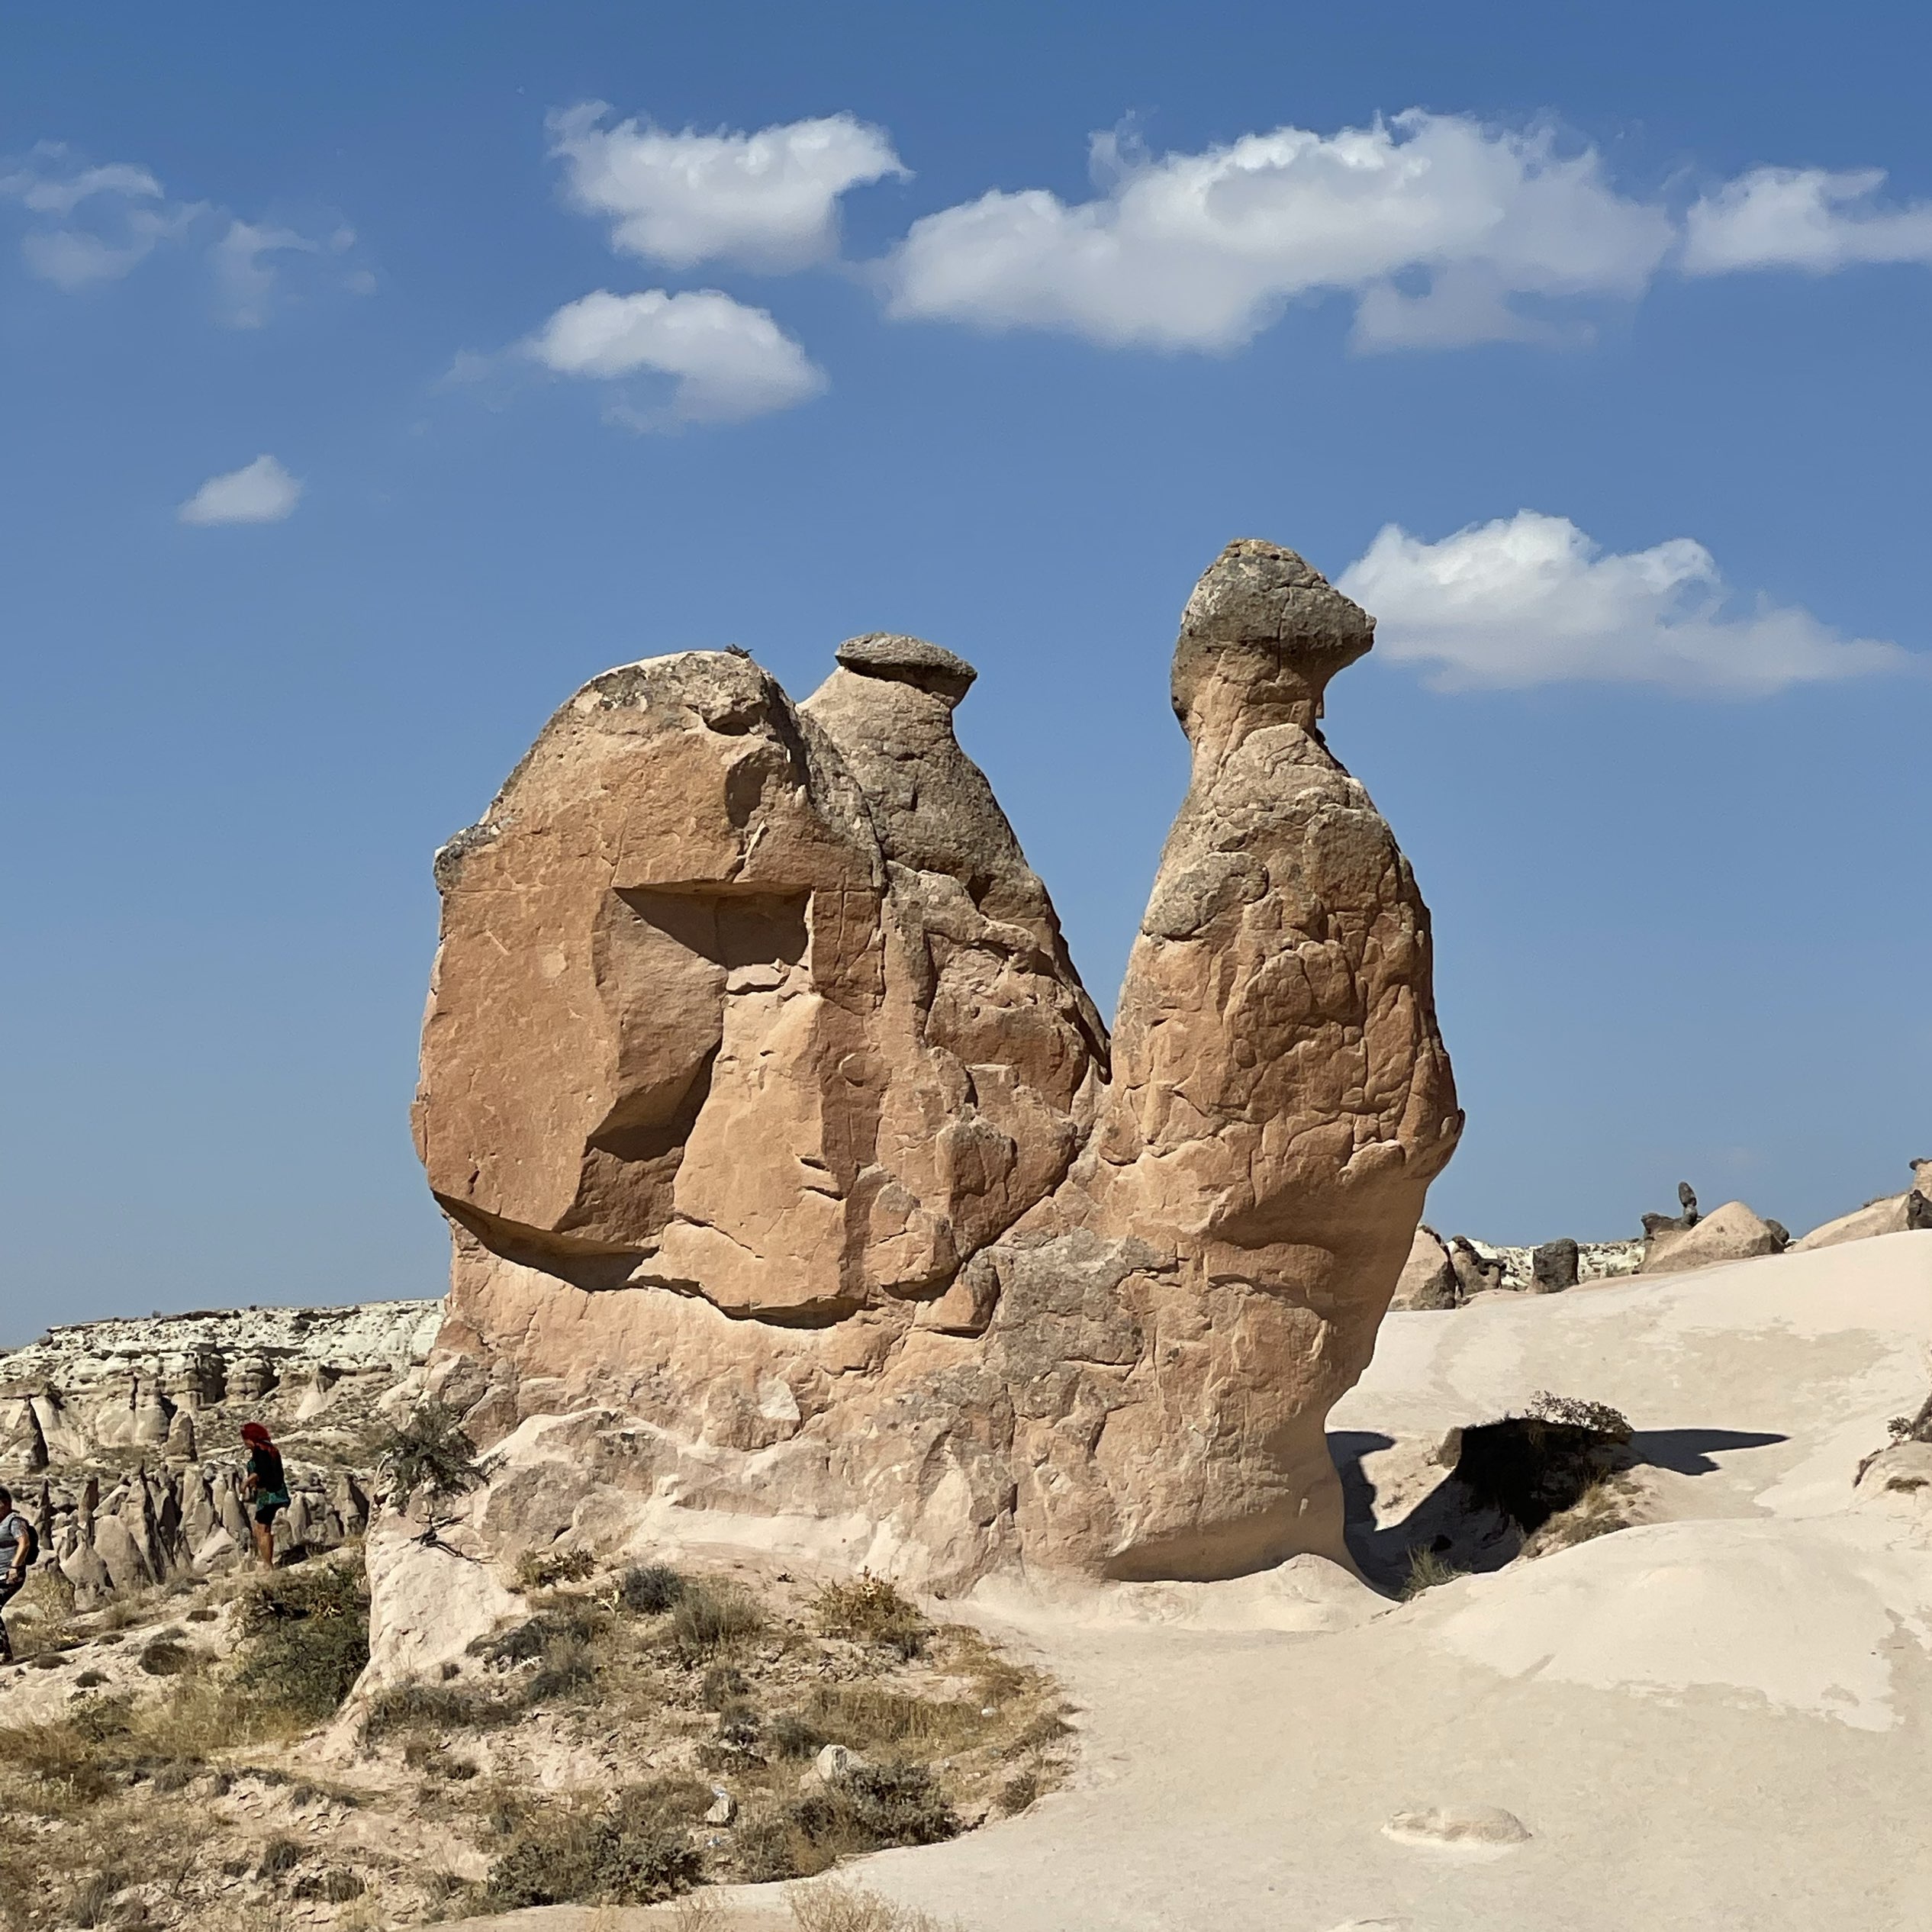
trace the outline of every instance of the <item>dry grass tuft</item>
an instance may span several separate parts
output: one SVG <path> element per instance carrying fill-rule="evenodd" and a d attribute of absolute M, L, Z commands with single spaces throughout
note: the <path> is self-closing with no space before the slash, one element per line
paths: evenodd
<path fill-rule="evenodd" d="M 799 1932 L 952 1932 L 946 1924 L 926 1914 L 900 1905 L 865 1888 L 832 1882 L 808 1885 L 797 1885 L 787 1888 L 787 1902 Z"/>
<path fill-rule="evenodd" d="M 1409 1571 L 1400 1590 L 1401 1601 L 1411 1602 L 1429 1589 L 1453 1581 L 1467 1573 L 1433 1550 L 1422 1549 L 1410 1552 Z"/>
<path fill-rule="evenodd" d="M 819 1591 L 812 1606 L 819 1630 L 826 1635 L 880 1644 L 894 1650 L 907 1661 L 920 1654 L 932 1633 L 932 1626 L 889 1580 L 863 1570 L 856 1579 L 827 1583 Z"/>
<path fill-rule="evenodd" d="M 688 1655 L 701 1656 L 742 1642 L 763 1632 L 769 1621 L 762 1607 L 750 1593 L 736 1583 L 687 1582 L 680 1593 L 671 1613 L 671 1632 L 675 1644 Z"/>
<path fill-rule="evenodd" d="M 589 1550 L 580 1549 L 568 1550 L 526 1551 L 517 1563 L 514 1587 L 525 1594 L 552 1589 L 560 1585 L 587 1581 L 596 1569 L 595 1559 Z"/>

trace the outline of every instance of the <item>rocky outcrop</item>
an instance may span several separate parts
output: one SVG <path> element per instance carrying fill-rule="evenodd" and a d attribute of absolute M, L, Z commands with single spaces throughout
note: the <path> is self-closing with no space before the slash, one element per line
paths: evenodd
<path fill-rule="evenodd" d="M 1447 1248 L 1434 1230 L 1425 1224 L 1418 1225 L 1390 1304 L 1391 1310 L 1438 1310 L 1457 1307 L 1463 1299 L 1457 1274 Z"/>
<path fill-rule="evenodd" d="M 1874 1199 L 1861 1208 L 1821 1225 L 1792 1244 L 1793 1251 L 1802 1252 L 1892 1232 L 1932 1229 L 1932 1161 L 1921 1160 L 1914 1161 L 1914 1186 L 1901 1193 Z"/>
<path fill-rule="evenodd" d="M 1326 682 L 1370 646 L 1372 621 L 1291 552 L 1248 542 L 1224 552 L 1189 601 L 1174 662 L 1174 703 L 1194 750 L 1193 782 L 1162 858 L 1110 1044 L 1067 957 L 1049 898 L 952 724 L 971 668 L 921 640 L 875 634 L 844 646 L 832 678 L 802 707 L 742 655 L 691 652 L 607 672 L 559 711 L 483 819 L 439 856 L 444 923 L 426 1028 L 417 1135 L 433 1188 L 456 1225 L 450 1319 L 431 1378 L 488 1435 L 572 1405 L 602 1404 L 652 1431 L 658 1495 L 684 1506 L 848 1525 L 867 1559 L 945 1589 L 1014 1561 L 1127 1578 L 1228 1576 L 1309 1549 L 1341 1556 L 1340 1496 L 1322 1437 L 1326 1409 L 1359 1373 L 1460 1119 L 1433 1012 L 1428 916 L 1389 830 L 1321 738 Z"/>
<path fill-rule="evenodd" d="M 109 1592 L 158 1583 L 180 1572 L 216 1568 L 249 1553 L 251 1538 L 240 1487 L 240 1426 L 250 1418 L 266 1422 L 285 1451 L 292 1505 L 276 1525 L 279 1547 L 324 1547 L 362 1533 L 368 1518 L 367 1470 L 359 1472 L 371 1423 L 414 1399 L 443 1312 L 441 1302 L 417 1301 L 317 1309 L 254 1309 L 96 1322 L 52 1329 L 40 1341 L 0 1357 L 0 1474 L 40 1529 L 43 1560 L 62 1571 L 83 1608 Z"/>
<path fill-rule="evenodd" d="M 910 639 L 869 638 L 845 647 L 843 668 L 802 711 L 747 657 L 697 652 L 624 667 L 594 681 L 555 715 L 489 812 L 439 856 L 445 909 L 416 1115 L 418 1145 L 439 1203 L 489 1251 L 586 1290 L 649 1287 L 702 1299 L 733 1316 L 797 1325 L 837 1321 L 877 1301 L 929 1296 L 1060 1180 L 1086 1132 L 1105 1050 L 1100 1026 L 1068 962 L 1051 907 L 984 781 L 953 739 L 950 713 L 972 675 L 957 658 Z"/>
<path fill-rule="evenodd" d="M 1642 1271 L 1646 1274 L 1673 1273 L 1782 1252 L 1789 1239 L 1779 1224 L 1763 1220 L 1741 1201 L 1731 1201 L 1698 1219 L 1692 1226 L 1659 1228 L 1647 1235 Z"/>

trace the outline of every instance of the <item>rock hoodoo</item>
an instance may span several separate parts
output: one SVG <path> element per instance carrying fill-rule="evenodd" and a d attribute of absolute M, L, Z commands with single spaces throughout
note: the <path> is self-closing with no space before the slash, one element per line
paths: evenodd
<path fill-rule="evenodd" d="M 247 1560 L 251 1543 L 239 1479 L 243 1453 L 238 1431 L 250 1419 L 269 1422 L 286 1454 L 292 1505 L 277 1521 L 278 1544 L 314 1550 L 361 1532 L 368 1515 L 368 1441 L 372 1429 L 420 1393 L 426 1357 L 443 1316 L 440 1302 L 401 1302 L 337 1309 L 251 1309 L 143 1319 L 115 1319 L 50 1330 L 40 1341 L 0 1355 L 0 1475 L 39 1529 L 45 1559 L 63 1573 L 84 1608 L 102 1596 Z"/>
<path fill-rule="evenodd" d="M 1428 915 L 1387 825 L 1324 745 L 1319 724 L 1328 679 L 1370 648 L 1373 622 L 1291 551 L 1241 542 L 1216 560 L 1184 613 L 1173 693 L 1195 765 L 1130 963 L 1113 1045 L 1072 967 L 1049 897 L 952 723 L 971 668 L 920 639 L 875 634 L 841 646 L 836 671 L 802 706 L 742 653 L 686 652 L 606 672 L 559 710 L 481 821 L 438 855 L 443 929 L 425 1029 L 417 1143 L 456 1238 L 450 1312 L 431 1377 L 489 1435 L 562 1406 L 605 1406 L 652 1433 L 660 1502 L 858 1526 L 868 1559 L 942 1589 L 1013 1562 L 1123 1577 L 1227 1576 L 1308 1549 L 1341 1555 L 1340 1495 L 1323 1442 L 1326 1410 L 1359 1373 L 1461 1119 L 1433 1012 Z"/>

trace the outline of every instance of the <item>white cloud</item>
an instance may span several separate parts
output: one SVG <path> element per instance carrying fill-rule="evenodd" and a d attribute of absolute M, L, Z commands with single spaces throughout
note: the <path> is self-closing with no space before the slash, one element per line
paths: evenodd
<path fill-rule="evenodd" d="M 1838 172 L 1766 166 L 1751 170 L 1694 204 L 1687 214 L 1682 265 L 1687 273 L 1705 275 L 1782 266 L 1825 274 L 1857 263 L 1932 262 L 1932 202 L 1887 209 L 1873 199 L 1887 178 L 1882 169 Z"/>
<path fill-rule="evenodd" d="M 177 511 L 179 521 L 195 525 L 272 523 L 285 519 L 296 506 L 304 488 L 274 456 L 265 453 L 240 469 L 209 478 Z"/>
<path fill-rule="evenodd" d="M 217 213 L 208 204 L 171 200 L 152 171 L 134 163 L 81 166 L 61 143 L 43 143 L 18 164 L 0 171 L 0 199 L 15 201 L 31 219 L 20 247 L 29 272 L 69 293 L 120 279 L 137 267 L 163 243 L 182 240 L 200 221 Z M 226 228 L 208 251 L 222 319 L 237 327 L 259 327 L 268 320 L 281 294 L 284 257 L 331 258 L 342 256 L 354 246 L 353 231 L 340 224 L 324 240 L 267 223 L 253 224 L 226 215 Z M 374 282 L 366 269 L 341 270 L 340 279 L 356 292 L 368 292 Z"/>
<path fill-rule="evenodd" d="M 654 290 L 623 295 L 597 290 L 558 310 L 523 346 L 524 353 L 555 374 L 611 380 L 639 376 L 668 378 L 671 387 L 667 407 L 638 411 L 621 403 L 615 413 L 637 428 L 663 427 L 675 423 L 736 421 L 794 406 L 823 391 L 825 375 L 765 311 L 744 305 L 716 291 L 673 293 Z"/>
<path fill-rule="evenodd" d="M 1197 153 L 1148 157 L 1105 135 L 1093 139 L 1097 198 L 1069 206 L 1049 192 L 995 192 L 920 220 L 884 266 L 894 317 L 958 320 L 993 330 L 1024 327 L 1062 330 L 1106 345 L 1225 350 L 1250 341 L 1294 298 L 1335 290 L 1362 298 L 1356 333 L 1364 346 L 1518 336 L 1538 326 L 1515 311 L 1511 298 L 1638 295 L 1672 245 L 1673 227 L 1663 210 L 1620 196 L 1608 184 L 1596 153 L 1560 155 L 1548 130 L 1489 130 L 1470 118 L 1414 111 L 1328 137 L 1287 127 Z"/>
<path fill-rule="evenodd" d="M 768 270 L 795 269 L 837 253 L 839 197 L 853 187 L 906 174 L 887 134 L 846 114 L 766 127 L 755 133 L 671 133 L 630 119 L 608 129 L 600 124 L 610 110 L 603 103 L 585 103 L 552 117 L 553 153 L 566 163 L 568 198 L 582 211 L 610 219 L 613 246 L 678 269 L 723 259 Z"/>
<path fill-rule="evenodd" d="M 47 142 L 35 147 L 24 163 L 0 175 L 0 195 L 18 202 L 36 221 L 21 240 L 22 256 L 30 272 L 68 292 L 124 276 L 164 241 L 177 238 L 204 211 L 201 204 L 170 201 L 150 170 L 126 163 L 78 167 L 69 162 L 65 145 Z"/>
<path fill-rule="evenodd" d="M 313 256 L 343 253 L 355 244 L 353 230 L 339 226 L 324 241 L 291 229 L 246 223 L 236 218 L 209 252 L 225 318 L 233 327 L 253 328 L 263 326 L 273 311 L 280 279 L 274 256 L 290 254 Z M 356 292 L 369 292 L 374 283 L 364 270 L 347 277 L 347 285 Z"/>
<path fill-rule="evenodd" d="M 1728 613 L 1724 583 L 1709 552 L 1693 540 L 1679 537 L 1637 553 L 1605 554 L 1569 520 L 1526 510 L 1429 544 L 1389 524 L 1337 584 L 1377 617 L 1377 649 L 1392 658 L 1431 667 L 1437 687 L 1521 687 L 1565 681 L 1655 683 L 1687 691 L 1745 695 L 1768 694 L 1794 684 L 1905 669 L 1918 661 L 1893 642 L 1843 637 L 1804 610 L 1760 601 L 1755 609 Z"/>

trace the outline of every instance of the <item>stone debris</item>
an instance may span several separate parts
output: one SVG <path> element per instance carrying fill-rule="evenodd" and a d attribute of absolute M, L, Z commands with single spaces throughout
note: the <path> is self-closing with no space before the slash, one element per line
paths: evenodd
<path fill-rule="evenodd" d="M 1399 1843 L 1496 1854 L 1528 1842 L 1533 1834 L 1513 1813 L 1498 1807 L 1476 1805 L 1453 1805 L 1397 1811 L 1382 1828 L 1383 1835 Z"/>

